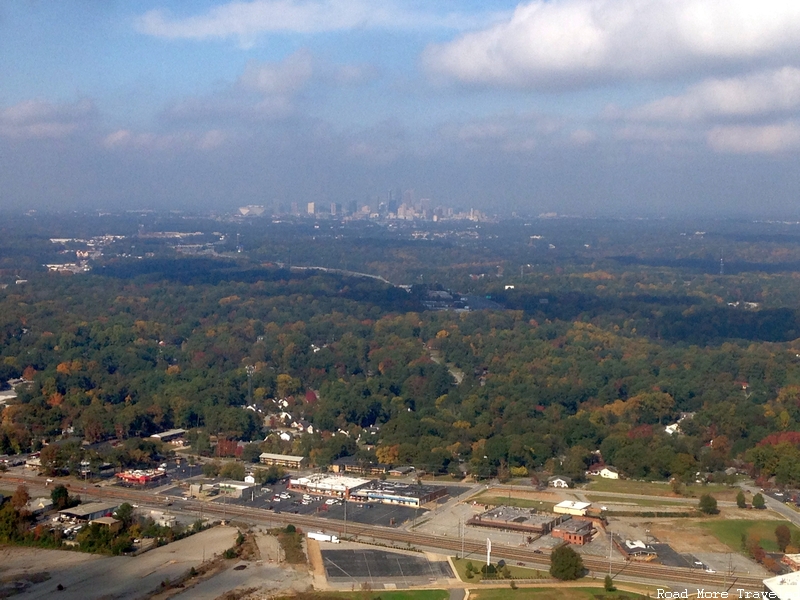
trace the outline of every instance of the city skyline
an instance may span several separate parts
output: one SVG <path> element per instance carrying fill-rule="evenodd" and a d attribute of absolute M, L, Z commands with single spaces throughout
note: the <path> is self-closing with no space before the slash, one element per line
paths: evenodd
<path fill-rule="evenodd" d="M 376 193 L 409 181 L 420 197 L 435 198 L 436 204 L 473 207 L 490 213 L 649 214 L 713 213 L 797 216 L 800 89 L 800 10 L 785 2 L 767 2 L 585 0 L 462 2 L 389 1 L 373 4 L 361 0 L 206 2 L 188 7 L 175 1 L 147 1 L 131 6 L 119 3 L 0 4 L 0 190 L 0 208 L 169 208 L 225 211 L 244 205 L 365 203 Z"/>

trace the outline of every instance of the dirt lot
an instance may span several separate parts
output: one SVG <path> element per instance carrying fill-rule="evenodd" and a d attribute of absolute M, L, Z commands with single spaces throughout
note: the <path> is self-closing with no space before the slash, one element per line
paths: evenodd
<path fill-rule="evenodd" d="M 109 600 L 118 598 L 133 599 L 143 597 L 160 586 L 162 581 L 175 580 L 191 568 L 200 564 L 204 556 L 208 559 L 234 545 L 237 530 L 227 527 L 216 527 L 136 557 L 103 557 L 67 551 L 12 547 L 3 548 L 0 552 L 0 576 L 5 581 L 39 581 L 25 586 L 17 597 L 49 599 L 56 594 L 59 599 L 70 600 Z M 64 587 L 64 591 L 56 592 L 56 587 L 60 584 Z"/>

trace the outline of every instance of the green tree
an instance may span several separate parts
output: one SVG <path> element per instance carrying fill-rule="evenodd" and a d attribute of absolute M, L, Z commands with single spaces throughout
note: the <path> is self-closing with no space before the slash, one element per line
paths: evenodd
<path fill-rule="evenodd" d="M 785 552 L 787 547 L 791 542 L 791 532 L 787 525 L 781 524 L 776 527 L 775 533 L 777 544 L 781 552 Z"/>
<path fill-rule="evenodd" d="M 703 494 L 700 498 L 698 506 L 700 511 L 705 514 L 711 515 L 720 513 L 717 507 L 717 502 L 715 498 L 709 494 Z"/>
<path fill-rule="evenodd" d="M 129 528 L 133 521 L 133 506 L 129 503 L 125 502 L 119 506 L 119 508 L 115 512 L 115 517 L 123 522 L 123 528 Z"/>
<path fill-rule="evenodd" d="M 240 481 L 243 481 L 246 473 L 245 466 L 244 464 L 236 462 L 226 462 L 220 470 L 220 475 L 227 478 Z"/>
<path fill-rule="evenodd" d="M 63 485 L 56 485 L 51 492 L 51 498 L 54 508 L 61 510 L 69 506 L 69 494 L 67 488 Z"/>
<path fill-rule="evenodd" d="M 752 504 L 753 508 L 761 510 L 766 508 L 766 504 L 763 497 L 762 493 L 756 493 L 753 497 Z"/>
<path fill-rule="evenodd" d="M 219 475 L 222 468 L 222 464 L 218 461 L 211 461 L 203 464 L 202 470 L 203 474 L 209 477 L 216 477 Z"/>
<path fill-rule="evenodd" d="M 742 509 L 746 508 L 746 502 L 744 493 L 741 489 L 737 494 L 736 499 L 737 507 L 741 509 Z"/>
<path fill-rule="evenodd" d="M 242 453 L 242 460 L 246 462 L 253 463 L 258 463 L 261 452 L 262 452 L 259 444 L 255 443 L 251 443 L 244 446 Z"/>
<path fill-rule="evenodd" d="M 610 592 L 612 592 L 616 590 L 611 577 L 608 573 L 605 577 L 604 583 L 604 587 L 605 591 Z"/>
<path fill-rule="evenodd" d="M 569 546 L 563 546 L 558 548 L 551 553 L 551 559 L 550 574 L 554 577 L 560 580 L 574 580 L 580 578 L 583 574 L 584 566 L 581 556 Z"/>

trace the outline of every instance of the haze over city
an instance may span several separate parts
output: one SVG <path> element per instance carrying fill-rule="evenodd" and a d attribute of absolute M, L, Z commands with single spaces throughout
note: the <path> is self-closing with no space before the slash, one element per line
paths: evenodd
<path fill-rule="evenodd" d="M 434 203 L 497 212 L 592 214 L 713 214 L 797 216 L 800 85 L 800 8 L 786 1 L 656 0 L 645 1 L 563 0 L 524 2 L 327 1 L 151 2 L 2 2 L 0 8 L 0 209 L 161 208 L 228 210 L 245 204 L 361 202 L 399 187 L 412 189 Z"/>

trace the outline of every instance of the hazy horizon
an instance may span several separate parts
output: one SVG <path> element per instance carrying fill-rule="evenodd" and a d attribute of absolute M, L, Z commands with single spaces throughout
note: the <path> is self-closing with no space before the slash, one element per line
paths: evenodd
<path fill-rule="evenodd" d="M 800 160 L 800 11 L 781 1 L 661 0 L 583 0 L 464 2 L 330 0 L 179 3 L 149 0 L 132 6 L 114 2 L 2 3 L 0 13 L 0 209 L 173 209 L 224 212 L 245 204 L 363 202 L 400 187 L 437 204 L 476 208 L 496 214 L 553 212 L 586 216 L 731 216 L 796 218 Z"/>

